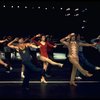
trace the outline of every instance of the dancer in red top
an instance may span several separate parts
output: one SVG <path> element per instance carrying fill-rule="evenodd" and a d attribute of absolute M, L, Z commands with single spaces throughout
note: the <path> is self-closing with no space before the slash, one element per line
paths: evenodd
<path fill-rule="evenodd" d="M 47 46 L 49 46 L 55 48 L 57 47 L 53 45 L 52 45 L 48 42 L 46 40 L 46 36 L 44 35 L 38 34 L 32 38 L 32 42 L 33 42 L 40 46 L 40 60 L 43 61 L 43 68 L 46 72 L 48 66 L 48 62 L 49 63 L 53 65 L 56 65 L 60 67 L 64 66 L 63 65 L 63 64 L 56 62 L 55 62 L 50 59 L 49 59 L 47 51 Z M 41 82 L 46 83 L 47 83 L 47 82 L 43 76 L 41 79 Z M 36 37 L 40 37 L 40 41 L 37 42 L 35 39 Z"/>

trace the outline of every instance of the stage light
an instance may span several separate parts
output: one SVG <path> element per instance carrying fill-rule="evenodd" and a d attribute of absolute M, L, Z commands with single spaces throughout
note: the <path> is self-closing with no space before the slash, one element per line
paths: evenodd
<path fill-rule="evenodd" d="M 82 12 L 85 12 L 85 10 L 82 10 Z"/>
<path fill-rule="evenodd" d="M 83 29 L 86 27 L 84 26 L 80 27 Z"/>
<path fill-rule="evenodd" d="M 44 9 L 47 10 L 47 8 Z"/>
<path fill-rule="evenodd" d="M 71 8 L 67 8 L 66 11 L 69 11 L 70 9 Z"/>
<path fill-rule="evenodd" d="M 79 16 L 79 14 L 75 14 L 74 16 Z"/>
<path fill-rule="evenodd" d="M 13 6 L 10 7 L 13 8 Z"/>
<path fill-rule="evenodd" d="M 78 11 L 79 9 L 80 8 L 76 8 L 75 11 Z"/>
<path fill-rule="evenodd" d="M 52 8 L 53 9 L 55 9 L 54 5 Z"/>
<path fill-rule="evenodd" d="M 38 9 L 40 9 L 40 6 L 38 6 Z"/>
<path fill-rule="evenodd" d="M 86 20 L 83 20 L 84 23 L 86 23 Z"/>
<path fill-rule="evenodd" d="M 27 8 L 27 6 L 24 7 Z"/>
<path fill-rule="evenodd" d="M 87 11 L 87 9 L 86 7 L 84 10 L 81 11 L 83 12 Z"/>
<path fill-rule="evenodd" d="M 63 8 L 60 8 L 60 10 L 63 10 Z"/>
<path fill-rule="evenodd" d="M 64 15 L 66 16 L 70 16 L 72 14 L 69 13 L 67 14 Z"/>
<path fill-rule="evenodd" d="M 2 6 L 5 8 L 5 5 Z"/>
<path fill-rule="evenodd" d="M 16 7 L 19 8 L 19 6 Z"/>

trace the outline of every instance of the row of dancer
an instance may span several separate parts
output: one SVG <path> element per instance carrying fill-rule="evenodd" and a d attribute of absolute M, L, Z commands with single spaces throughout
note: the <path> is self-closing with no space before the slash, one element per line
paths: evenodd
<path fill-rule="evenodd" d="M 35 71 L 40 71 L 42 76 L 41 78 L 41 82 L 47 83 L 47 81 L 45 79 L 45 73 L 47 69 L 48 65 L 48 63 L 53 64 L 51 65 L 56 65 L 62 68 L 63 66 L 63 64 L 56 62 L 55 62 L 50 59 L 49 58 L 47 52 L 47 46 L 54 47 L 55 49 L 56 45 L 52 45 L 48 42 L 46 42 L 46 38 L 45 35 L 41 35 L 39 34 L 37 35 L 32 38 L 31 39 L 33 43 L 25 43 L 23 39 L 24 38 L 17 39 L 19 38 L 16 38 L 12 41 L 8 43 L 8 46 L 13 49 L 16 49 L 20 54 L 22 59 L 22 63 L 25 67 L 25 78 L 23 82 L 23 87 L 27 88 L 29 87 L 30 73 L 30 72 Z M 64 38 L 60 40 L 60 42 L 68 47 L 69 53 L 68 58 L 69 56 L 69 60 L 73 65 L 73 67 L 71 77 L 70 84 L 76 86 L 75 81 L 74 82 L 77 69 L 84 75 L 90 77 L 93 75 L 86 70 L 81 67 L 83 66 L 80 66 L 78 55 L 78 50 L 79 46 L 94 46 L 92 47 L 96 46 L 96 44 L 80 43 L 79 44 L 76 40 L 76 36 L 75 33 L 72 33 L 70 34 Z M 39 48 L 40 50 L 40 60 L 43 61 L 43 68 L 42 70 L 36 67 L 31 63 L 31 59 L 28 47 Z M 34 39 L 38 37 L 41 37 L 39 41 L 37 41 Z M 13 44 L 16 40 L 18 43 L 16 46 Z M 33 44 L 34 43 L 36 44 Z M 39 46 L 36 46 L 37 45 Z"/>
<path fill-rule="evenodd" d="M 22 59 L 22 63 L 24 65 L 25 68 L 25 77 L 23 81 L 23 86 L 24 88 L 28 88 L 29 87 L 30 74 L 31 72 L 38 71 L 41 73 L 42 76 L 41 76 L 41 82 L 43 82 L 43 83 L 47 83 L 46 79 L 45 79 L 45 72 L 46 72 L 48 66 L 48 63 L 52 64 L 53 65 L 54 65 L 62 68 L 63 67 L 63 64 L 62 63 L 55 62 L 50 59 L 49 58 L 47 53 L 47 46 L 54 47 L 55 48 L 56 47 L 55 45 L 52 45 L 45 41 L 46 38 L 45 38 L 45 35 L 43 35 L 41 36 L 41 40 L 37 42 L 37 41 L 35 41 L 35 39 L 36 37 L 40 37 L 40 35 L 39 34 L 32 38 L 32 40 L 34 43 L 26 43 L 24 42 L 23 38 L 20 38 L 20 39 L 16 38 L 14 40 L 8 43 L 8 47 L 12 48 L 12 49 L 16 49 L 19 52 Z M 40 49 L 40 59 L 43 62 L 43 69 L 42 70 L 40 68 L 38 68 L 31 62 L 31 56 L 30 56 L 29 47 L 38 48 Z M 17 41 L 19 43 L 16 46 L 13 43 Z M 38 46 L 35 45 L 37 44 Z M 36 43 L 36 44 L 33 44 Z"/>

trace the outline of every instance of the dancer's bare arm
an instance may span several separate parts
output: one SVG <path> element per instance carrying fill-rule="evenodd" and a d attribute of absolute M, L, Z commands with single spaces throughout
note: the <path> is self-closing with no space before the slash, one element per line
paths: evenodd
<path fill-rule="evenodd" d="M 40 48 L 40 46 L 37 46 L 31 43 L 26 43 L 26 46 L 34 48 Z"/>
<path fill-rule="evenodd" d="M 60 40 L 61 43 L 67 46 L 68 45 L 70 40 L 71 34 L 69 34 L 69 35 L 65 37 Z"/>
<path fill-rule="evenodd" d="M 8 41 L 7 39 L 3 39 L 5 40 L 0 40 L 0 44 L 1 43 Z"/>
<path fill-rule="evenodd" d="M 7 46 L 13 49 L 17 49 L 18 51 L 18 46 L 14 46 L 13 43 L 19 39 L 17 38 L 15 38 L 15 39 L 7 44 Z"/>

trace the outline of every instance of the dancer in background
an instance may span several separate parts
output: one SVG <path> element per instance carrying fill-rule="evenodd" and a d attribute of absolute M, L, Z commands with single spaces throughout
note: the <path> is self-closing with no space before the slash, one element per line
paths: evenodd
<path fill-rule="evenodd" d="M 12 70 L 11 66 L 3 61 L 3 60 L 0 59 L 0 64 L 4 66 L 6 68 L 6 72 L 9 73 L 10 71 L 11 70 Z M 9 40 L 5 39 L 4 40 L 0 40 L 0 43 L 3 43 Z"/>
<path fill-rule="evenodd" d="M 53 54 L 54 48 L 49 46 L 47 46 L 47 51 L 49 59 L 53 60 Z M 53 35 L 51 35 L 47 34 L 46 37 L 47 41 L 51 44 L 54 45 L 58 45 L 56 44 L 55 44 L 53 39 Z M 45 76 L 49 78 L 50 76 L 51 78 L 51 72 L 52 74 L 51 70 L 52 72 L 52 68 L 49 64 L 48 67 L 46 71 Z"/>
<path fill-rule="evenodd" d="M 96 43 L 95 49 L 96 48 L 100 53 L 100 34 L 98 37 L 91 40 L 92 43 Z"/>
<path fill-rule="evenodd" d="M 32 41 L 38 45 L 40 46 L 40 60 L 43 61 L 43 68 L 45 71 L 45 73 L 48 67 L 48 65 L 49 63 L 53 65 L 58 66 L 62 68 L 63 66 L 63 64 L 56 62 L 55 62 L 50 59 L 49 59 L 47 51 L 47 46 L 49 46 L 55 48 L 57 47 L 55 45 L 51 45 L 47 40 L 46 42 L 46 36 L 44 35 L 38 34 L 32 38 Z M 41 82 L 46 83 L 47 83 L 47 82 L 43 76 L 41 79 Z M 37 42 L 35 39 L 38 37 L 40 37 L 40 41 Z"/>
<path fill-rule="evenodd" d="M 22 63 L 25 67 L 25 77 L 23 81 L 23 88 L 25 89 L 29 89 L 29 83 L 30 77 L 30 73 L 33 73 L 34 71 L 41 72 L 43 78 L 44 76 L 44 71 L 42 69 L 38 68 L 31 62 L 31 58 L 29 50 L 29 47 L 38 48 L 40 48 L 40 46 L 33 45 L 32 43 L 24 43 L 24 42 L 23 38 L 17 39 L 19 38 L 15 38 L 14 40 L 8 43 L 8 46 L 13 49 L 16 49 L 20 54 L 22 61 Z M 17 42 L 19 43 L 16 45 L 16 46 L 12 43 Z"/>
<path fill-rule="evenodd" d="M 13 52 L 13 50 L 7 46 L 8 42 L 12 40 L 12 37 L 10 36 L 6 36 L 8 37 L 4 37 L 2 38 L 7 38 L 8 41 L 4 42 L 3 45 L 4 49 L 3 47 L 5 55 L 5 59 L 8 65 L 9 63 L 9 66 L 13 66 L 11 64 L 11 52 Z M 11 70 L 14 68 L 10 67 Z"/>
<path fill-rule="evenodd" d="M 21 72 L 21 78 L 25 78 L 24 71 L 25 73 L 25 67 L 22 63 Z M 25 43 L 30 39 L 28 38 L 26 38 L 22 41 Z"/>
<path fill-rule="evenodd" d="M 72 33 L 67 36 L 61 39 L 60 42 L 67 46 L 68 48 L 69 53 L 68 56 L 69 60 L 72 64 L 73 66 L 71 75 L 70 84 L 71 85 L 77 86 L 77 84 L 75 82 L 75 78 L 77 69 L 85 76 L 90 77 L 94 74 L 89 73 L 87 70 L 83 69 L 79 62 L 78 52 L 79 46 L 93 46 L 96 44 L 90 44 L 84 43 L 86 44 L 82 43 L 78 43 L 76 40 L 76 36 L 75 33 Z"/>
<path fill-rule="evenodd" d="M 85 57 L 83 53 L 83 47 L 81 46 L 79 46 L 79 53 L 78 51 L 79 60 L 80 64 L 84 67 L 85 64 L 86 66 L 91 68 L 95 70 L 100 70 L 100 67 L 94 65 L 89 62 Z M 77 38 L 77 42 L 80 43 L 86 43 L 85 39 L 84 41 L 83 39 L 82 35 L 81 37 L 80 34 L 78 34 Z M 77 71 L 76 76 L 77 81 L 79 79 L 83 79 L 80 77 L 80 73 L 81 72 Z"/>

